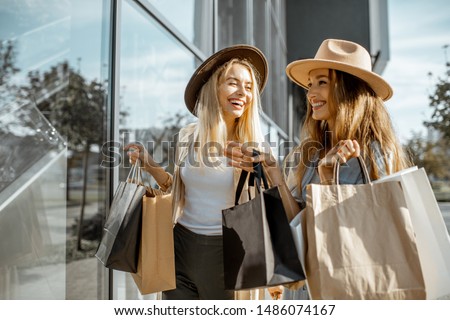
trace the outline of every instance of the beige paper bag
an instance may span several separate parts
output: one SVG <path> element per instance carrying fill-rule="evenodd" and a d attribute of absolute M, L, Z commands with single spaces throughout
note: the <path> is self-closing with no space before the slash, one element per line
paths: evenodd
<path fill-rule="evenodd" d="M 165 195 L 157 195 L 153 197 L 143 196 L 142 232 L 137 273 L 131 274 L 141 293 L 142 294 L 147 294 L 173 289 L 176 287 L 174 253 L 173 231 L 172 214 L 172 194 Z"/>
<path fill-rule="evenodd" d="M 306 258 L 306 268 L 307 282 L 312 299 L 426 299 L 425 288 L 414 232 L 400 182 L 386 182 L 377 184 L 343 185 L 309 185 L 307 189 L 307 205 L 305 215 L 307 247 Z"/>

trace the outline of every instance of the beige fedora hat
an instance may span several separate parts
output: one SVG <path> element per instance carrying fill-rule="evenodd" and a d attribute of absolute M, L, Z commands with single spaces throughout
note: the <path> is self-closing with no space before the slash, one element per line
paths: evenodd
<path fill-rule="evenodd" d="M 350 41 L 332 39 L 328 39 L 323 41 L 316 54 L 314 59 L 307 59 L 294 61 L 286 67 L 286 71 L 287 75 L 292 81 L 308 90 L 309 74 L 311 70 L 325 68 L 339 70 L 355 76 L 367 82 L 377 95 L 385 101 L 392 97 L 393 91 L 390 85 L 380 76 L 372 71 L 371 57 L 365 48 L 358 44 Z"/>
<path fill-rule="evenodd" d="M 184 97 L 187 108 L 194 114 L 194 110 L 199 93 L 202 87 L 208 80 L 214 72 L 215 70 L 228 61 L 234 58 L 244 59 L 250 62 L 257 72 L 256 77 L 257 78 L 259 91 L 262 92 L 266 84 L 268 76 L 268 65 L 265 55 L 257 48 L 250 45 L 239 44 L 227 47 L 213 54 L 200 65 L 193 74 L 186 87 Z"/>

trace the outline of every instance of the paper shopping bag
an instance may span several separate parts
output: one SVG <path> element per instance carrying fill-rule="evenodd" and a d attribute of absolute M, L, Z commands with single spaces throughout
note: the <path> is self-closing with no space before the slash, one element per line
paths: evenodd
<path fill-rule="evenodd" d="M 305 278 L 295 247 L 293 238 L 283 205 L 278 187 L 262 190 L 260 180 L 264 178 L 261 167 L 254 175 L 258 193 L 254 198 L 247 202 L 222 211 L 223 215 L 223 244 L 225 289 L 236 290 L 267 287 L 298 281 Z M 237 204 L 244 183 L 246 179 L 246 173 L 244 170 L 237 189 L 235 202 Z"/>
<path fill-rule="evenodd" d="M 105 223 L 101 241 L 95 255 L 103 264 L 106 267 L 117 270 L 128 272 L 137 272 L 137 266 L 142 216 L 142 198 L 145 193 L 145 188 L 137 177 L 140 173 L 138 171 L 139 165 L 134 165 L 131 170 L 127 180 L 120 183 L 114 195 L 109 214 Z"/>
<path fill-rule="evenodd" d="M 416 237 L 417 245 L 426 288 L 427 299 L 450 299 L 450 238 L 442 215 L 425 171 L 423 168 L 419 169 L 413 167 L 382 178 L 373 183 L 378 183 L 388 181 L 400 181 L 402 185 L 402 189 L 406 199 L 407 206 L 409 210 L 413 227 Z"/>
<path fill-rule="evenodd" d="M 413 227 L 401 184 L 397 182 L 387 182 L 375 184 L 371 182 L 363 161 L 359 158 L 367 183 L 358 185 L 322 185 L 312 184 L 307 187 L 307 205 L 305 213 L 307 248 L 305 266 L 309 291 L 312 299 L 425 299 L 425 287 Z M 340 181 L 337 176 L 334 181 Z"/>
<path fill-rule="evenodd" d="M 137 268 L 137 272 L 131 275 L 138 288 L 141 294 L 148 294 L 172 289 L 176 288 L 173 231 L 172 214 L 172 194 L 160 194 L 149 197 L 143 196 L 142 223 L 142 227 L 139 256 Z"/>

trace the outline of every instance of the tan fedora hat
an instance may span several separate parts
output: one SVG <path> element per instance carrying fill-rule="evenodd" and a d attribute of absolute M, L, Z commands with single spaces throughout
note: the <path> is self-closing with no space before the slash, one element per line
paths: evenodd
<path fill-rule="evenodd" d="M 208 80 L 217 68 L 224 64 L 226 62 L 234 58 L 244 59 L 250 62 L 255 68 L 259 91 L 262 92 L 266 84 L 268 75 L 268 63 L 263 53 L 257 48 L 253 46 L 240 44 L 225 48 L 213 54 L 200 65 L 193 74 L 186 87 L 184 97 L 187 108 L 194 114 L 194 110 L 199 93 L 201 88 Z"/>
<path fill-rule="evenodd" d="M 288 76 L 292 81 L 301 86 L 308 89 L 309 74 L 311 70 L 324 68 L 333 69 L 345 72 L 355 76 L 367 82 L 377 95 L 385 101 L 392 97 L 393 91 L 390 85 L 381 77 L 372 71 L 371 57 L 365 48 L 358 44 L 350 41 L 332 39 L 328 39 L 323 41 L 316 54 L 314 59 L 307 59 L 294 61 L 286 67 L 286 72 Z"/>

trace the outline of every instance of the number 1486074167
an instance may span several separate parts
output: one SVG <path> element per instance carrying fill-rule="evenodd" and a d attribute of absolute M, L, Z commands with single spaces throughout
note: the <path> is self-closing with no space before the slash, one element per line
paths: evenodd
<path fill-rule="evenodd" d="M 306 304 L 288 305 L 281 305 L 275 304 L 277 305 L 257 305 L 257 311 L 258 309 L 257 315 L 275 315 L 273 316 L 282 315 L 302 315 L 300 314 L 309 315 L 332 315 L 336 305 L 310 305 Z"/>

